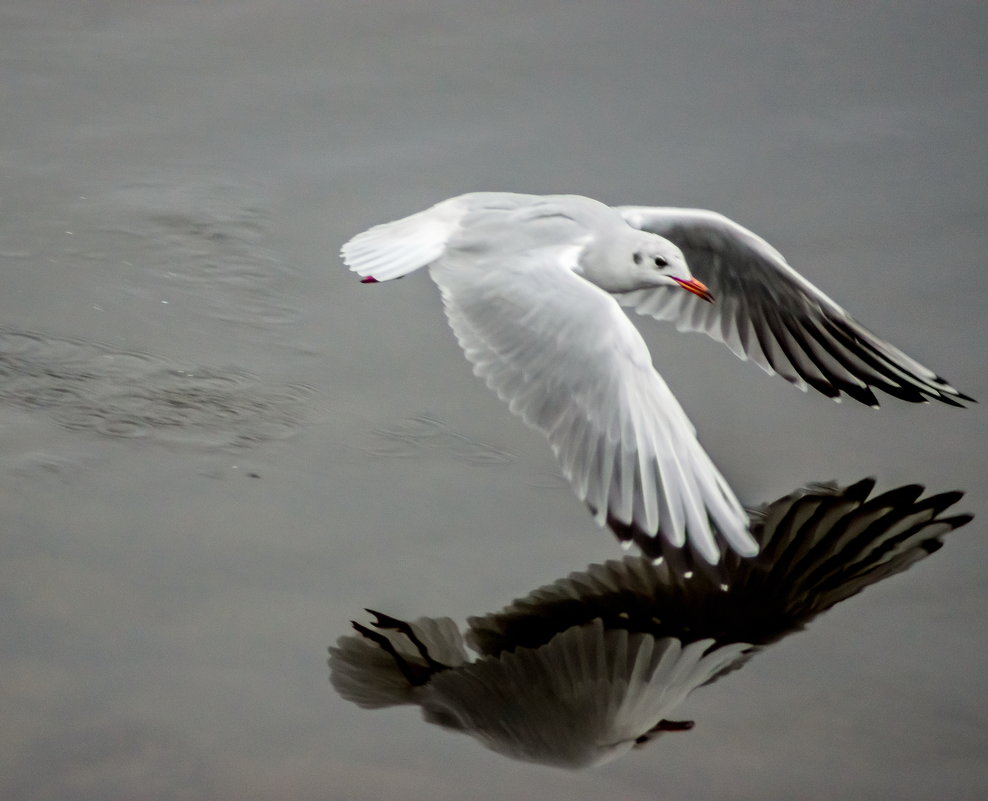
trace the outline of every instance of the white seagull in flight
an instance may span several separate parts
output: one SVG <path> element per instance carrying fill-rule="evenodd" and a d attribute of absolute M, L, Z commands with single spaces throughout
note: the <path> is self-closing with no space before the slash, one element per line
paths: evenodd
<path fill-rule="evenodd" d="M 402 219 L 374 227 L 352 238 L 340 250 L 345 263 L 368 284 L 394 279 L 426 266 L 440 290 L 448 320 L 475 372 L 530 425 L 544 434 L 576 494 L 589 505 L 598 523 L 663 539 L 676 549 L 686 544 L 710 564 L 720 560 L 717 532 L 736 553 L 750 557 L 758 551 L 741 504 L 697 440 L 694 426 L 653 366 L 647 346 L 620 306 L 660 319 L 675 319 L 680 330 L 699 330 L 725 343 L 733 352 L 805 390 L 809 386 L 837 400 L 843 394 L 877 407 L 872 387 L 907 401 L 938 400 L 953 405 L 972 400 L 922 365 L 862 327 L 839 306 L 792 269 L 779 252 L 755 234 L 715 212 L 679 208 L 613 207 L 583 196 L 483 193 L 460 195 Z"/>

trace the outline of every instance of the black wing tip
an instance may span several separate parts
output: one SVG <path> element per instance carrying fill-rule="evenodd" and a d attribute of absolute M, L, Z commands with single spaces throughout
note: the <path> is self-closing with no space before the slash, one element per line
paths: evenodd
<path fill-rule="evenodd" d="M 931 400 L 936 400 L 948 405 L 963 408 L 963 403 L 977 403 L 975 399 L 956 389 L 940 375 L 929 373 L 924 376 L 918 375 L 907 367 L 898 363 L 880 348 L 881 340 L 851 318 L 839 319 L 824 315 L 819 321 L 820 329 L 809 329 L 811 336 L 827 349 L 833 344 L 826 341 L 827 335 L 862 362 L 870 373 L 867 377 L 845 362 L 842 366 L 871 388 L 877 389 L 893 397 L 912 403 L 927 403 Z"/>
<path fill-rule="evenodd" d="M 917 546 L 924 549 L 928 555 L 938 551 L 944 544 L 943 538 L 946 534 L 968 525 L 976 516 L 972 513 L 962 513 L 948 517 L 938 517 L 941 513 L 964 493 L 957 492 L 955 493 L 945 493 L 927 499 L 927 503 L 949 496 L 956 496 L 950 502 L 941 505 L 936 509 L 934 519 L 930 520 L 926 525 L 938 524 L 942 526 L 948 526 L 947 531 L 943 531 L 938 535 L 921 541 Z"/>
<path fill-rule="evenodd" d="M 949 392 L 938 388 L 920 389 L 905 385 L 867 383 L 863 386 L 852 386 L 845 382 L 824 381 L 805 375 L 791 375 L 775 370 L 788 383 L 804 390 L 811 389 L 839 403 L 845 397 L 878 411 L 882 405 L 873 390 L 878 390 L 889 396 L 908 403 L 919 404 L 927 404 L 931 401 L 938 401 L 948 406 L 959 408 L 966 408 L 965 403 L 978 403 L 977 399 L 955 390 Z"/>
<path fill-rule="evenodd" d="M 944 510 L 955 504 L 964 497 L 965 492 L 961 490 L 951 490 L 927 497 L 926 502 L 940 511 Z"/>
<path fill-rule="evenodd" d="M 869 386 L 844 385 L 841 388 L 844 394 L 856 401 L 864 405 L 874 409 L 879 409 L 881 405 Z"/>
<path fill-rule="evenodd" d="M 812 386 L 825 395 L 837 401 L 846 396 L 875 410 L 881 409 L 880 401 L 871 390 L 875 389 L 904 402 L 918 404 L 928 404 L 931 400 L 940 402 L 945 405 L 957 408 L 967 408 L 964 403 L 979 403 L 976 399 L 956 390 L 948 392 L 942 389 L 912 390 L 912 388 L 894 387 L 869 383 L 863 388 L 857 387 L 851 392 L 847 386 L 840 386 L 839 398 L 829 391 L 823 391 L 818 387 Z"/>
<path fill-rule="evenodd" d="M 845 497 L 858 499 L 863 501 L 872 493 L 877 483 L 877 478 L 873 476 L 869 476 L 861 479 L 845 487 L 839 494 Z"/>
<path fill-rule="evenodd" d="M 641 555 L 656 564 L 663 562 L 667 563 L 672 571 L 679 574 L 695 571 L 719 573 L 726 554 L 732 552 L 717 529 L 713 526 L 718 552 L 715 561 L 710 561 L 705 554 L 698 552 L 688 540 L 681 546 L 674 545 L 664 534 L 661 528 L 654 536 L 632 522 L 625 523 L 608 512 L 606 526 L 619 542 L 623 550 L 628 550 L 633 546 L 637 548 Z M 745 559 L 753 559 L 758 557 L 739 557 Z M 594 508 L 588 504 L 592 512 Z"/>
<path fill-rule="evenodd" d="M 944 544 L 942 539 L 938 537 L 922 540 L 917 546 L 925 552 L 927 556 L 937 552 L 942 548 Z"/>
<path fill-rule="evenodd" d="M 948 518 L 942 518 L 939 522 L 950 526 L 952 530 L 963 527 L 971 522 L 976 516 L 972 513 L 961 513 L 961 514 Z"/>
<path fill-rule="evenodd" d="M 895 507 L 910 506 L 916 504 L 927 489 L 924 485 L 915 483 L 902 485 L 885 491 L 868 499 L 868 504 L 878 507 L 884 506 Z"/>
<path fill-rule="evenodd" d="M 940 385 L 940 392 L 956 400 L 971 403 L 979 403 L 976 399 L 954 388 L 946 379 L 939 375 L 936 375 L 934 381 Z"/>

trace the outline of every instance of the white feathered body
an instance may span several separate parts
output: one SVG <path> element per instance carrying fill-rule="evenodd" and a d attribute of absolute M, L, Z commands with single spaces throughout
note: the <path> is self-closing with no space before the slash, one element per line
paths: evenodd
<path fill-rule="evenodd" d="M 621 537 L 679 547 L 686 543 L 708 563 L 719 561 L 718 535 L 742 556 L 757 553 L 742 507 L 697 440 L 694 427 L 652 364 L 650 352 L 620 306 L 661 319 L 676 319 L 679 328 L 704 331 L 743 357 L 805 389 L 810 386 L 838 400 L 843 393 L 877 407 L 873 386 L 910 402 L 934 398 L 955 406 L 968 399 L 928 369 L 868 331 L 788 265 L 779 252 L 752 232 L 713 212 L 685 209 L 609 206 L 581 196 L 472 193 L 449 199 L 409 217 L 374 227 L 348 241 L 341 250 L 347 266 L 370 282 L 388 281 L 426 266 L 441 291 L 447 317 L 474 371 L 525 421 L 546 435 L 567 479 L 601 524 L 608 522 Z M 709 299 L 707 283 L 719 301 Z M 668 553 L 656 546 L 653 556 Z"/>

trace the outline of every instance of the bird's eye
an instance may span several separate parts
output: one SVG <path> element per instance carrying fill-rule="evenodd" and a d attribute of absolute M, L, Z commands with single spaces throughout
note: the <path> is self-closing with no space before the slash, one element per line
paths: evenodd
<path fill-rule="evenodd" d="M 664 267 L 668 265 L 668 263 L 666 259 L 660 256 L 656 256 L 654 259 L 654 262 L 657 267 Z"/>
<path fill-rule="evenodd" d="M 642 255 L 640 253 L 636 252 L 633 255 L 633 260 L 636 265 L 641 263 L 642 259 Z"/>

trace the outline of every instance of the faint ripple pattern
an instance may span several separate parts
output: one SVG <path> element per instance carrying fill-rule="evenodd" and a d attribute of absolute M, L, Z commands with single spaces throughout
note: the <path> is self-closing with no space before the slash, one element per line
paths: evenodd
<path fill-rule="evenodd" d="M 183 366 L 143 353 L 121 351 L 95 343 L 0 327 L 0 401 L 22 409 L 44 411 L 65 428 L 86 430 L 110 437 L 144 437 L 162 442 L 212 448 L 240 448 L 293 435 L 300 427 L 312 389 L 302 385 L 268 385 L 243 370 Z"/>

